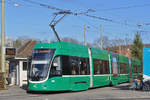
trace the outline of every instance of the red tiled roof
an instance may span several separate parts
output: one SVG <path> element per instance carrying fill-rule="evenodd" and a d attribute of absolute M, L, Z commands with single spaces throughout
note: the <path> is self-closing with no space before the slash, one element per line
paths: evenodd
<path fill-rule="evenodd" d="M 24 46 L 19 49 L 16 56 L 19 57 L 28 57 L 32 55 L 32 53 L 34 46 L 36 43 L 36 41 L 35 40 L 31 40 L 24 45 Z"/>

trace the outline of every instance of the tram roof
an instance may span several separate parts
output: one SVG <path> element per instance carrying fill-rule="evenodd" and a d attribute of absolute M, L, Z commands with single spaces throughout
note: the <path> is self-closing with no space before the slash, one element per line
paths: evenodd
<path fill-rule="evenodd" d="M 89 48 L 88 47 L 83 45 L 77 44 L 66 42 L 56 42 L 52 43 L 37 43 L 34 47 L 34 49 L 57 49 L 62 48 L 67 49 L 76 48 L 80 49 L 78 48 L 82 49 L 80 48 L 85 49 Z"/>
<path fill-rule="evenodd" d="M 34 49 L 61 49 L 59 48 L 66 49 L 74 49 L 83 50 L 87 50 L 88 48 L 88 46 L 78 44 L 67 42 L 56 42 L 52 43 L 37 43 L 34 47 Z M 104 54 L 104 56 L 108 54 L 109 53 L 113 53 L 111 52 L 110 52 L 103 50 L 95 48 L 91 48 L 92 51 L 95 55 L 92 55 L 96 57 L 96 54 L 98 56 L 97 54 L 102 53 Z M 121 60 L 126 60 L 127 62 L 128 59 L 129 58 L 120 54 L 117 54 L 117 55 L 120 59 L 121 63 L 123 61 Z M 131 58 L 132 60 L 132 62 L 136 63 L 134 64 L 139 64 L 139 66 L 141 62 L 140 61 L 140 60 L 135 59 Z"/>
<path fill-rule="evenodd" d="M 67 42 L 54 42 L 52 43 L 37 43 L 34 47 L 34 49 L 54 49 L 65 48 L 63 49 L 67 48 L 65 49 L 70 48 L 71 49 L 72 48 L 76 48 L 80 49 L 78 48 L 86 49 L 89 47 L 84 45 L 78 44 Z M 96 52 L 101 52 L 99 51 L 103 52 L 108 53 L 108 51 L 99 49 L 98 48 L 94 48 L 92 47 L 91 49 Z"/>

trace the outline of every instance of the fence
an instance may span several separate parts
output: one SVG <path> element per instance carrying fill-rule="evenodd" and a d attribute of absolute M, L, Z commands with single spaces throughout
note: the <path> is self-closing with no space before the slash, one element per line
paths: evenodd
<path fill-rule="evenodd" d="M 4 73 L 1 73 L 0 71 L 0 90 L 1 90 L 5 89 L 5 85 L 3 84 L 5 84 Z"/>

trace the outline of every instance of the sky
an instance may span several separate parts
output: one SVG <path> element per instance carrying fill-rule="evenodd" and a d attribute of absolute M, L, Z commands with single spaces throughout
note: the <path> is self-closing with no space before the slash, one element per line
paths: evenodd
<path fill-rule="evenodd" d="M 38 4 L 39 3 L 44 4 L 58 8 L 66 10 L 70 10 L 73 12 L 85 12 L 89 9 L 91 9 L 95 12 L 90 12 L 87 14 L 103 18 L 112 20 L 113 21 L 109 21 L 92 18 L 84 15 L 68 15 L 55 26 L 56 30 L 61 38 L 66 37 L 68 37 L 76 39 L 81 42 L 83 42 L 84 32 L 84 25 L 86 24 L 87 28 L 86 33 L 87 31 L 87 42 L 92 43 L 97 39 L 100 37 L 100 25 L 102 25 L 103 29 L 103 36 L 107 36 L 110 39 L 120 39 L 129 38 L 133 39 L 136 32 L 139 31 L 141 32 L 141 36 L 144 43 L 150 43 L 149 32 L 150 34 L 150 25 L 145 25 L 150 22 L 150 12 L 149 14 L 150 6 L 150 1 L 148 0 L 4 0 L 6 1 L 5 6 L 5 30 L 6 36 L 16 39 L 20 37 L 25 36 L 30 38 L 44 40 L 44 39 L 49 40 L 57 39 L 56 38 L 53 32 L 49 26 L 49 25 L 53 18 L 55 13 L 59 11 L 52 9 L 48 9 L 47 7 L 43 7 Z M 138 28 L 137 24 L 142 24 L 142 26 Z"/>

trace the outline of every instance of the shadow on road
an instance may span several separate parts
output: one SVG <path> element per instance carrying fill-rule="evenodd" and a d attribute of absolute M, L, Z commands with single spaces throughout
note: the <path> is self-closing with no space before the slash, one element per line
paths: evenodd
<path fill-rule="evenodd" d="M 23 85 L 21 88 L 24 90 L 27 90 L 27 85 Z"/>
<path fill-rule="evenodd" d="M 69 91 L 27 91 L 28 94 L 59 94 L 68 93 L 72 93 Z"/>
<path fill-rule="evenodd" d="M 117 90 L 115 89 L 122 90 L 131 90 L 130 85 L 128 84 L 125 84 L 121 85 L 113 86 L 113 89 Z"/>
<path fill-rule="evenodd" d="M 23 85 L 21 88 L 27 92 L 25 93 L 34 94 L 54 94 L 67 93 L 71 93 L 71 91 L 28 91 L 28 89 L 27 85 Z"/>

